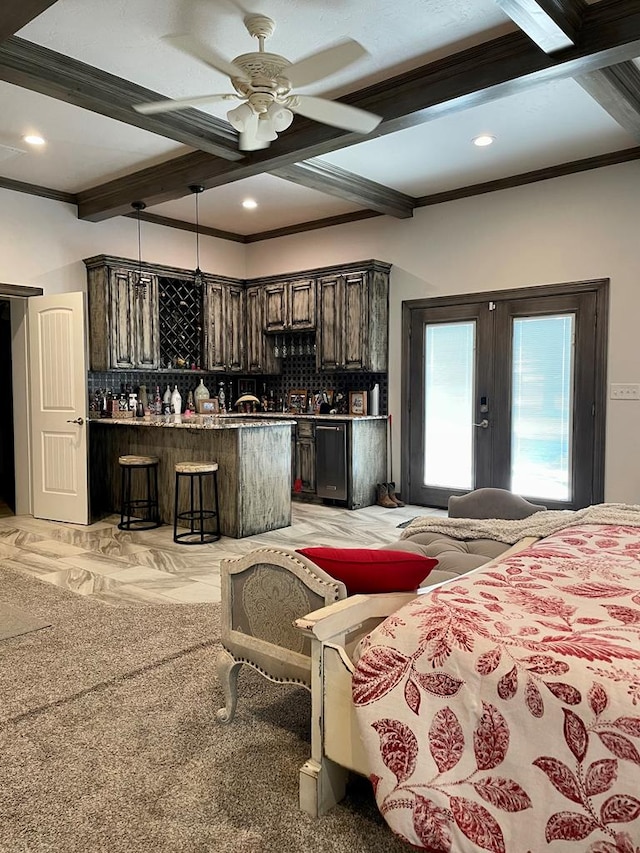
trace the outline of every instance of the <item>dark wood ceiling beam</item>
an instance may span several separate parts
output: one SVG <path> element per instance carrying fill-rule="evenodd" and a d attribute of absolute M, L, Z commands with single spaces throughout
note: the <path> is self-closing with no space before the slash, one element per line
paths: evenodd
<path fill-rule="evenodd" d="M 195 109 L 186 109 L 179 112 L 152 116 L 143 116 L 132 109 L 132 104 L 161 99 L 162 95 L 68 57 L 14 36 L 0 46 L 0 79 L 10 83 L 129 124 L 219 157 L 233 161 L 242 160 L 242 155 L 238 150 L 238 135 L 228 123 Z"/>
<path fill-rule="evenodd" d="M 582 13 L 587 8 L 583 0 L 493 0 L 545 53 L 552 53 L 576 45 L 578 38 L 578 33 L 582 20 Z"/>
<path fill-rule="evenodd" d="M 640 0 L 602 0 L 586 11 L 577 46 L 551 56 L 543 53 L 522 33 L 509 34 L 346 96 L 343 101 L 377 113 L 384 119 L 369 137 L 380 136 L 530 89 L 549 80 L 573 77 L 640 55 Z M 266 150 L 256 152 L 235 164 L 197 152 L 89 189 L 79 194 L 79 218 L 96 221 L 127 212 L 133 199 L 144 199 L 148 205 L 187 195 L 189 184 L 199 183 L 209 189 L 306 160 L 362 141 L 362 137 L 297 117 L 293 126 Z"/>
<path fill-rule="evenodd" d="M 28 23 L 54 4 L 57 0 L 4 0 L 0 9 L 0 43 L 17 32 Z"/>
<path fill-rule="evenodd" d="M 285 166 L 270 171 L 271 174 L 302 186 L 320 191 L 361 205 L 371 210 L 398 218 L 410 218 L 413 214 L 415 199 L 405 194 L 375 182 L 368 180 L 328 163 L 317 160 L 310 160 L 302 163 Z"/>
<path fill-rule="evenodd" d="M 589 95 L 603 107 L 621 127 L 625 129 L 635 140 L 640 142 L 640 70 L 633 62 L 624 62 L 608 68 L 604 68 L 586 75 L 576 77 L 576 80 Z"/>
<path fill-rule="evenodd" d="M 577 43 L 580 25 L 588 9 L 585 0 L 494 0 L 542 50 L 548 53 Z M 640 70 L 631 60 L 576 76 L 576 80 L 589 95 L 622 127 L 636 140 L 640 142 Z M 567 42 L 554 47 L 550 36 L 558 30 L 565 34 Z"/>

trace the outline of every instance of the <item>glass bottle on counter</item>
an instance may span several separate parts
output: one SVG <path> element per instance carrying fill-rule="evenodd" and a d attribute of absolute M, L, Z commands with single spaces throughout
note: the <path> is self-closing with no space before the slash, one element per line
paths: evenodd
<path fill-rule="evenodd" d="M 167 384 L 167 387 L 164 393 L 162 403 L 163 401 L 162 412 L 164 414 L 169 414 L 171 411 L 171 398 L 172 394 L 171 389 L 169 384 Z"/>
<path fill-rule="evenodd" d="M 177 386 L 175 384 L 173 393 L 171 395 L 170 401 L 171 409 L 174 414 L 180 414 L 182 410 L 182 399 Z"/>
<path fill-rule="evenodd" d="M 162 414 L 162 399 L 160 395 L 160 390 L 157 384 L 155 393 L 154 404 L 154 412 L 157 416 Z"/>
<path fill-rule="evenodd" d="M 204 385 L 204 381 L 201 377 L 199 384 L 196 388 L 194 393 L 194 397 L 196 402 L 201 399 L 210 399 L 209 389 Z"/>

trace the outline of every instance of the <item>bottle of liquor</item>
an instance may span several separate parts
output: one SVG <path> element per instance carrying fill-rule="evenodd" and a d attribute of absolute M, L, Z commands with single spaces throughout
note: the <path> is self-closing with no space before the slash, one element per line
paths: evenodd
<path fill-rule="evenodd" d="M 154 411 L 156 415 L 162 415 L 162 399 L 160 393 L 159 387 L 157 384 L 156 388 L 154 402 Z"/>
<path fill-rule="evenodd" d="M 163 398 L 163 405 L 162 410 L 163 414 L 169 414 L 171 411 L 171 398 L 172 392 L 169 384 L 167 384 L 167 387 L 164 393 Z"/>
<path fill-rule="evenodd" d="M 174 414 L 180 414 L 182 410 L 182 399 L 177 387 L 175 384 L 173 393 L 171 395 L 170 401 L 171 409 Z"/>

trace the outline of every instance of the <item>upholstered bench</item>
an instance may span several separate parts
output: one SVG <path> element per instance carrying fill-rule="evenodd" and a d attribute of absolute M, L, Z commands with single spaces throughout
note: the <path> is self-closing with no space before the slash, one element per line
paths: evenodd
<path fill-rule="evenodd" d="M 442 533 L 419 533 L 404 539 L 382 546 L 382 550 L 406 551 L 437 559 L 439 564 L 429 575 L 423 584 L 428 586 L 448 580 L 479 567 L 499 556 L 511 546 L 489 539 L 457 540 Z"/>

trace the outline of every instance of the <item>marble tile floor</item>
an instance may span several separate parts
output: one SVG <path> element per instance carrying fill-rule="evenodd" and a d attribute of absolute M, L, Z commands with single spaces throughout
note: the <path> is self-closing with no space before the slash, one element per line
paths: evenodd
<path fill-rule="evenodd" d="M 83 526 L 42 520 L 27 516 L 0 516 L 0 598 L 2 586 L 2 569 L 8 567 L 96 600 L 113 605 L 216 602 L 220 600 L 220 559 L 238 557 L 257 547 L 278 546 L 292 549 L 315 545 L 327 545 L 339 547 L 376 547 L 396 540 L 400 535 L 397 525 L 418 515 L 446 515 L 446 511 L 416 506 L 388 509 L 376 505 L 353 511 L 337 507 L 293 501 L 291 527 L 237 540 L 225 537 L 213 544 L 198 546 L 177 545 L 173 542 L 171 525 L 140 533 L 121 531 L 116 527 L 120 516 L 111 516 L 90 526 Z"/>

